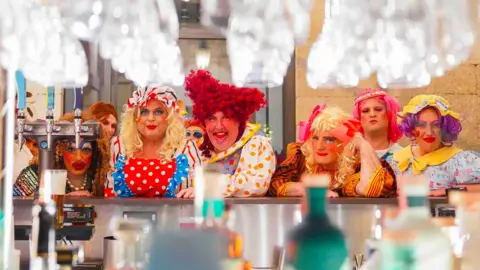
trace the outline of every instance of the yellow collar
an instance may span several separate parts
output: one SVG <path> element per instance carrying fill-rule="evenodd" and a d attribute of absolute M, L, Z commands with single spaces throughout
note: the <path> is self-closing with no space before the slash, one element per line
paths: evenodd
<path fill-rule="evenodd" d="M 260 128 L 261 126 L 262 125 L 258 124 L 247 123 L 246 127 L 243 134 L 241 138 L 226 150 L 222 152 L 215 154 L 209 161 L 209 163 L 214 163 L 225 158 L 234 153 L 239 149 L 245 145 L 256 133 Z"/>
<path fill-rule="evenodd" d="M 420 157 L 414 157 L 412 152 L 411 145 L 393 154 L 393 160 L 399 164 L 397 166 L 400 171 L 403 172 L 408 168 L 411 163 L 414 174 L 419 174 L 429 166 L 434 166 L 439 165 L 445 162 L 451 158 L 455 155 L 463 150 L 454 146 L 447 147 L 443 147 L 437 150 Z"/>

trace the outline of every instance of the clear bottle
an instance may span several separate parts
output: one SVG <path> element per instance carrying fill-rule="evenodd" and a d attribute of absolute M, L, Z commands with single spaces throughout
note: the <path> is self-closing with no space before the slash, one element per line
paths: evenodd
<path fill-rule="evenodd" d="M 480 249 L 480 234 L 478 230 L 478 226 L 480 223 L 480 193 L 468 192 L 453 192 L 449 192 L 449 203 L 457 207 L 455 213 L 456 219 L 455 223 L 456 223 L 458 230 L 458 236 L 457 241 L 454 245 L 454 254 L 460 258 L 461 270 L 477 270 L 480 266 L 480 256 L 477 254 Z"/>
<path fill-rule="evenodd" d="M 449 238 L 441 229 L 432 222 L 430 210 L 427 197 L 429 191 L 428 182 L 424 177 L 403 177 L 401 190 L 399 194 L 399 213 L 395 220 L 385 227 L 381 246 L 382 256 L 381 270 L 421 270 L 425 269 L 448 270 L 452 269 L 452 262 L 450 242 Z"/>
<path fill-rule="evenodd" d="M 306 200 L 304 200 L 304 206 L 306 210 L 306 215 L 302 222 L 290 232 L 287 249 L 288 267 L 298 270 L 328 270 L 351 269 L 345 237 L 341 231 L 331 223 L 327 211 L 327 201 L 326 196 L 331 177 L 326 173 L 321 175 L 305 175 L 302 179 L 306 189 Z"/>
<path fill-rule="evenodd" d="M 222 269 L 232 269 L 239 270 L 248 269 L 248 262 L 243 261 L 243 240 L 241 235 L 232 230 L 231 225 L 232 219 L 231 206 L 225 204 L 222 192 L 222 184 L 225 180 L 220 167 L 215 165 L 210 165 L 204 171 L 201 167 L 196 169 L 195 178 L 195 205 L 198 228 L 206 230 L 213 230 L 220 235 L 221 242 L 219 246 L 221 250 L 219 251 L 223 259 L 222 264 Z"/>

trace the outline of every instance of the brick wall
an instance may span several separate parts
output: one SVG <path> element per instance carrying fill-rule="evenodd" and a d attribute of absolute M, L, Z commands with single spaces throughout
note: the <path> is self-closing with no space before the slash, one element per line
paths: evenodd
<path fill-rule="evenodd" d="M 480 43 L 477 43 L 470 59 L 459 67 L 449 72 L 443 77 L 433 79 L 430 85 L 426 87 L 415 89 L 405 89 L 385 90 L 390 94 L 398 98 L 402 106 L 406 104 L 413 96 L 424 93 L 441 95 L 451 102 L 453 108 L 459 112 L 464 116 L 463 127 L 463 131 L 458 141 L 458 145 L 466 149 L 480 150 L 480 135 L 478 131 L 480 124 L 480 114 L 477 112 L 480 105 Z M 308 118 L 309 114 L 314 106 L 321 103 L 326 103 L 330 105 L 335 105 L 349 112 L 352 110 L 353 100 L 358 91 L 357 89 L 311 89 L 306 82 L 306 60 L 312 43 L 314 42 L 321 30 L 324 18 L 324 0 L 317 0 L 311 14 L 311 31 L 309 41 L 303 46 L 297 47 L 296 52 L 295 67 L 296 111 L 296 120 L 297 126 L 299 121 Z M 375 76 L 360 82 L 359 88 L 373 87 L 378 87 Z M 402 144 L 408 143 L 407 140 L 402 140 Z"/>

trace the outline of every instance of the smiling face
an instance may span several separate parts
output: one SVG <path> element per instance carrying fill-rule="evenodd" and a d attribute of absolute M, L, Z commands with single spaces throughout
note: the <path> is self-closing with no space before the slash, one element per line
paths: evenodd
<path fill-rule="evenodd" d="M 63 158 L 65 167 L 70 175 L 79 176 L 83 175 L 87 172 L 90 167 L 92 163 L 92 144 L 84 140 L 81 140 L 79 149 L 75 148 L 75 142 L 70 142 L 64 150 L 62 154 L 63 154 Z"/>
<path fill-rule="evenodd" d="M 388 121 L 386 107 L 384 103 L 380 100 L 376 98 L 371 98 L 362 102 L 360 106 L 360 119 L 362 127 L 365 133 L 369 133 L 382 131 L 386 133 L 388 132 Z"/>
<path fill-rule="evenodd" d="M 117 126 L 117 119 L 111 114 L 110 114 L 100 119 L 100 123 L 102 128 L 102 137 L 110 139 L 108 138 L 110 138 L 115 134 Z"/>
<path fill-rule="evenodd" d="M 158 140 L 164 138 L 167 127 L 167 118 L 168 114 L 166 106 L 162 102 L 155 99 L 152 99 L 147 102 L 146 106 L 138 108 L 137 122 L 137 126 L 138 130 L 144 139 L 153 140 Z"/>
<path fill-rule="evenodd" d="M 423 154 L 427 154 L 434 151 L 438 149 L 442 146 L 441 134 L 440 117 L 437 111 L 433 108 L 426 108 L 420 112 L 418 116 L 418 120 L 415 127 L 413 131 L 414 137 L 415 135 L 415 140 Z"/>
<path fill-rule="evenodd" d="M 342 143 L 328 132 L 322 131 L 317 131 L 312 134 L 310 141 L 312 150 L 313 159 L 317 165 L 321 165 L 327 167 L 332 167 L 336 166 L 339 156 L 339 154 L 343 152 L 344 147 Z"/>
<path fill-rule="evenodd" d="M 226 150 L 235 143 L 238 137 L 239 133 L 239 128 L 240 124 L 236 120 L 226 117 L 223 112 L 216 112 L 215 114 L 205 120 L 205 125 L 207 132 L 208 137 L 212 143 L 214 147 L 216 152 L 220 152 Z"/>

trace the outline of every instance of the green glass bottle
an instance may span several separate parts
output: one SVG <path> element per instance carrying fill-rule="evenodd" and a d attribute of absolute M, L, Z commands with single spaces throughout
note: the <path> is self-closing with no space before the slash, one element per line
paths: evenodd
<path fill-rule="evenodd" d="M 327 202 L 326 197 L 331 176 L 326 173 L 321 175 L 307 175 L 302 178 L 306 189 L 306 200 L 304 201 L 307 211 L 307 213 L 301 224 L 291 231 L 287 248 L 288 259 L 290 266 L 297 270 L 341 270 L 346 269 L 351 270 L 345 238 L 342 232 L 335 226 L 331 223 L 327 214 Z"/>

